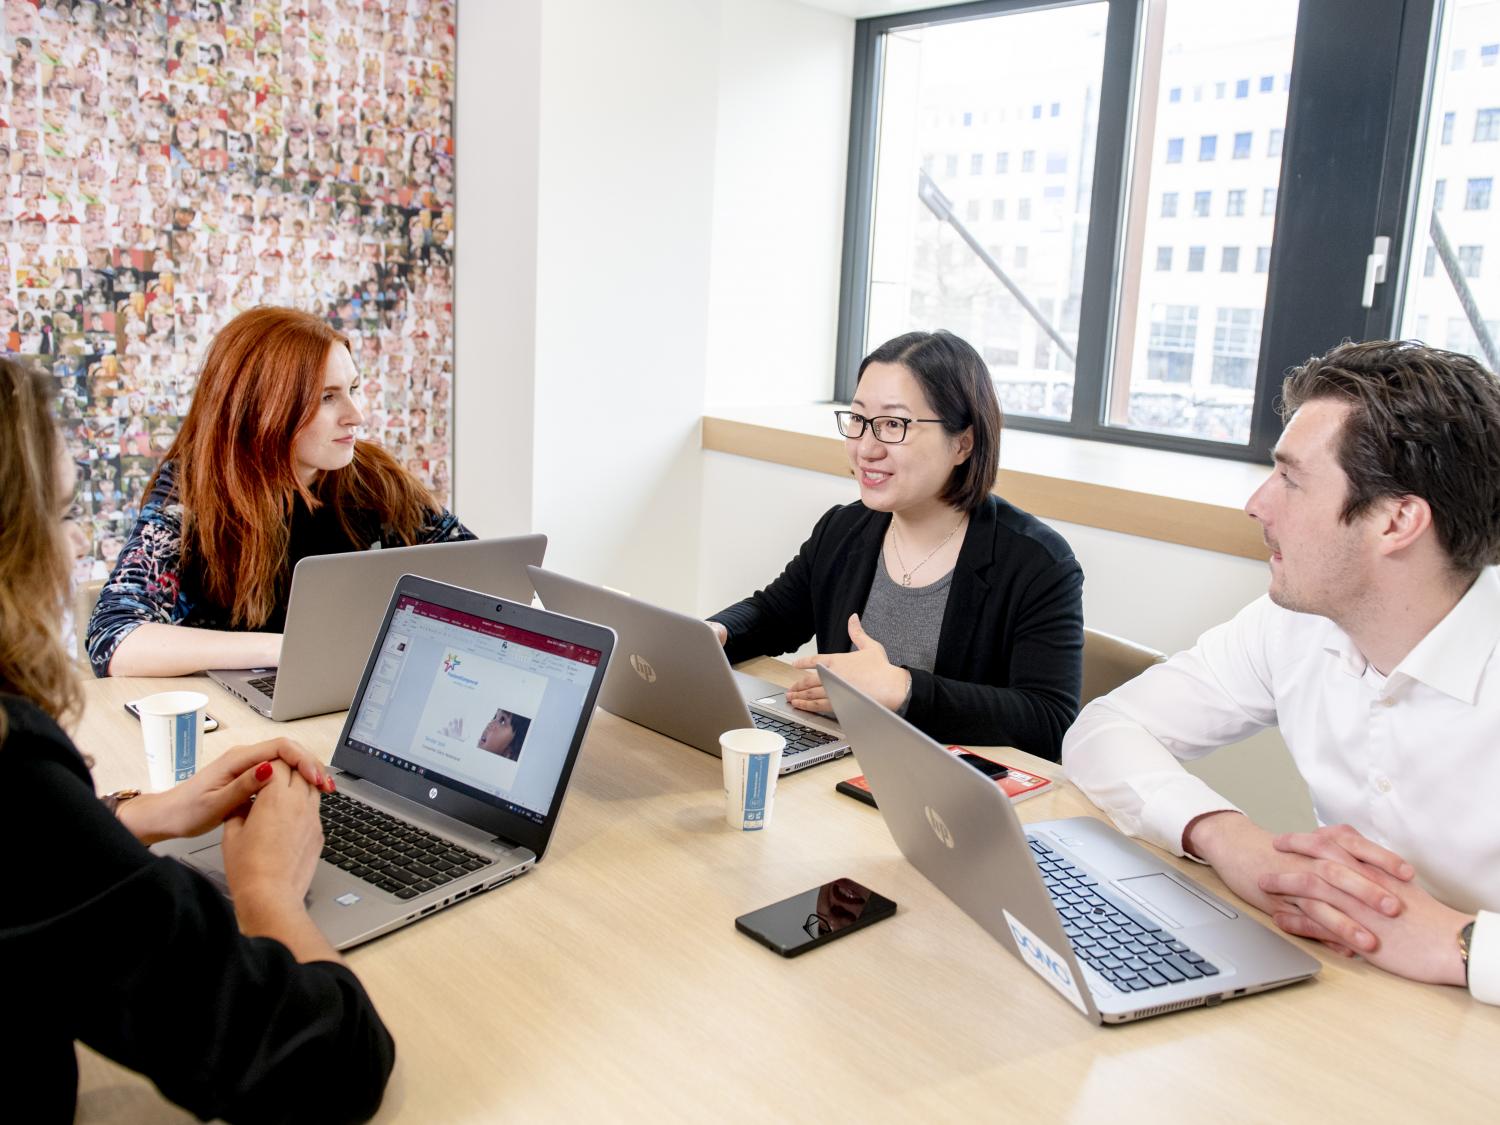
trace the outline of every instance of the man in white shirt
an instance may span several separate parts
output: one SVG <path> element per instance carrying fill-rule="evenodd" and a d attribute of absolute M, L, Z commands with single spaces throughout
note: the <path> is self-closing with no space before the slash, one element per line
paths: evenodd
<path fill-rule="evenodd" d="M 1234 893 L 1271 914 L 1281 928 L 1416 980 L 1467 986 L 1477 1000 L 1500 1004 L 1500 749 L 1500 514 L 1500 383 L 1471 358 L 1404 342 L 1344 344 L 1292 371 L 1282 389 L 1287 425 L 1275 451 L 1275 469 L 1246 505 L 1270 549 L 1270 591 L 1195 645 L 1085 708 L 1063 742 L 1062 762 L 1069 777 L 1124 830 L 1212 865 Z M 1321 827 L 1314 832 L 1272 836 L 1180 765 L 1276 723 L 1309 787 Z"/>

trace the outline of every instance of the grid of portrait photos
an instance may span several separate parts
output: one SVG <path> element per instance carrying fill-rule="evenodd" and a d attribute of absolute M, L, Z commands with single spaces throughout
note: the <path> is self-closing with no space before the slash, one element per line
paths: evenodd
<path fill-rule="evenodd" d="M 0 123 L 0 347 L 50 371 L 58 385 L 58 414 L 81 475 L 76 518 L 91 543 L 77 576 L 105 576 L 129 533 L 145 486 L 188 408 L 204 353 L 217 330 L 240 311 L 262 304 L 290 305 L 323 315 L 353 341 L 365 437 L 381 442 L 448 505 L 451 475 L 454 5 L 450 0 L 4 0 Z"/>

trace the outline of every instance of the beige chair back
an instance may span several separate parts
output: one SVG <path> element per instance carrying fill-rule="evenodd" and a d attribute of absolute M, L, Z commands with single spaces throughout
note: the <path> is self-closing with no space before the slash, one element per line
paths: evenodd
<path fill-rule="evenodd" d="M 1090 701 L 1115 689 L 1166 658 L 1163 653 L 1110 634 L 1088 628 L 1084 628 L 1083 683 L 1080 705 L 1087 705 Z"/>
<path fill-rule="evenodd" d="M 88 667 L 87 640 L 89 622 L 105 583 L 103 578 L 76 584 L 74 592 L 73 613 L 77 660 L 81 666 Z"/>

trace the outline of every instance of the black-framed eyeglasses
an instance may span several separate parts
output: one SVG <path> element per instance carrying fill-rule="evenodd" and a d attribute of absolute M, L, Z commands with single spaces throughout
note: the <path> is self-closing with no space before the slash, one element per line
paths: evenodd
<path fill-rule="evenodd" d="M 890 444 L 902 443 L 907 435 L 908 427 L 914 423 L 941 423 L 942 419 L 930 418 L 914 418 L 895 416 L 879 416 L 867 417 L 856 412 L 839 410 L 834 412 L 838 429 L 842 436 L 852 439 L 861 438 L 868 427 L 879 442 Z"/>

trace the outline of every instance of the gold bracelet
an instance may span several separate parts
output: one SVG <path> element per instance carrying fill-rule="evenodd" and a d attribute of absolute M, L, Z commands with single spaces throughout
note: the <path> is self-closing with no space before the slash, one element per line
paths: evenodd
<path fill-rule="evenodd" d="M 118 818 L 118 809 L 121 804 L 142 795 L 142 791 L 137 788 L 125 788 L 100 797 L 101 804 L 114 816 Z"/>

